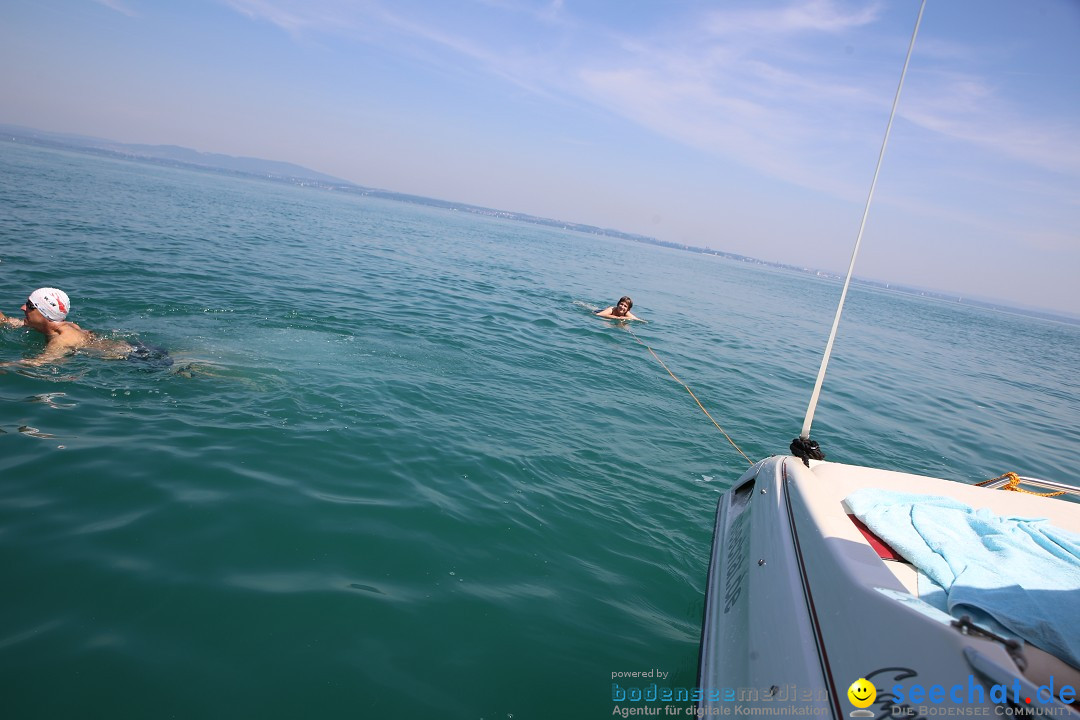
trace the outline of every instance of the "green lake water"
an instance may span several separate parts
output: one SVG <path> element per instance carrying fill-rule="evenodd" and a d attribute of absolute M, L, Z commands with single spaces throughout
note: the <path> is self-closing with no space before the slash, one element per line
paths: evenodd
<path fill-rule="evenodd" d="M 798 433 L 840 289 L 834 282 L 694 253 L 415 205 L 3 143 L 0 147 L 0 310 L 13 315 L 33 288 L 56 285 L 72 297 L 72 320 L 101 335 L 168 348 L 174 366 L 76 356 L 61 364 L 0 373 L 0 714 L 6 718 L 609 718 L 612 672 L 659 669 L 671 686 L 693 686 L 715 502 L 748 466 L 627 328 L 590 313 L 629 293 L 645 323 L 633 326 L 752 459 L 783 452 Z M 1077 484 L 1073 460 L 1080 447 L 1080 327 L 856 286 L 852 291 L 813 433 L 831 459 L 974 482 L 1009 471 Z M 33 356 L 45 342 L 29 330 L 1 329 L 0 361 Z"/>

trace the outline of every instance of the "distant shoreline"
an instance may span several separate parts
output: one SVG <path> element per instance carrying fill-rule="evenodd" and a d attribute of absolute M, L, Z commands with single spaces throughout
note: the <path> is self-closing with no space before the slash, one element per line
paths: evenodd
<path fill-rule="evenodd" d="M 837 273 L 808 267 L 763 260 L 725 251 L 665 241 L 653 237 L 606 228 L 391 191 L 365 187 L 289 163 L 205 153 L 175 146 L 136 145 L 76 135 L 46 132 L 18 126 L 0 124 L 0 135 L 14 143 L 59 149 L 143 163 L 264 180 L 457 211 L 568 230 L 586 234 L 617 238 L 782 270 L 786 270 L 842 282 L 843 276 Z M 987 300 L 967 299 L 959 295 L 855 277 L 852 282 L 856 285 L 1007 313 L 1076 325 L 1080 325 L 1080 317 L 1048 310 L 1020 307 Z"/>

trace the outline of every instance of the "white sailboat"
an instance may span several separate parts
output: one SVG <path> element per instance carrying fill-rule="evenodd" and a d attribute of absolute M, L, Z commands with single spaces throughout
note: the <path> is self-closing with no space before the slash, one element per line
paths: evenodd
<path fill-rule="evenodd" d="M 793 456 L 775 456 L 754 464 L 719 500 L 708 576 L 697 687 L 693 697 L 698 717 L 729 715 L 804 715 L 828 717 L 900 717 L 1044 715 L 1080 719 L 1080 503 L 1032 492 L 1003 492 L 998 485 L 1019 490 L 1018 477 L 982 487 L 941 479 L 825 461 L 808 434 L 878 176 L 876 171 L 851 263 L 801 435 L 792 444 Z M 1076 487 L 1023 479 L 1061 493 L 1079 493 Z M 889 123 L 890 129 L 907 67 L 905 63 Z M 908 52 L 909 59 L 922 16 L 921 7 Z"/>

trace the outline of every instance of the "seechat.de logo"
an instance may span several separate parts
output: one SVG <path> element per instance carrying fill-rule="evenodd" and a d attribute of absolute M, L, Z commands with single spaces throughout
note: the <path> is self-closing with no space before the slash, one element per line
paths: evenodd
<path fill-rule="evenodd" d="M 874 717 L 874 713 L 866 709 L 875 701 L 877 692 L 876 688 L 871 682 L 864 678 L 858 678 L 848 689 L 848 700 L 858 709 L 850 713 L 850 717 Z"/>

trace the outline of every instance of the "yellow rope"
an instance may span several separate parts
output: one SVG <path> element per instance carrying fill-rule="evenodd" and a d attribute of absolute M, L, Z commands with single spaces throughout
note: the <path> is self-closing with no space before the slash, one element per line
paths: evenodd
<path fill-rule="evenodd" d="M 1044 497 L 1053 497 L 1065 494 L 1065 492 L 1061 491 L 1046 493 L 1041 493 L 1028 490 L 1018 487 L 1022 479 L 1014 472 L 1008 472 L 995 478 L 977 483 L 976 486 L 983 486 L 1008 477 L 1010 481 L 998 489 L 1017 492 Z"/>
<path fill-rule="evenodd" d="M 653 350 L 650 346 L 646 344 L 636 335 L 631 328 L 627 327 L 627 331 L 633 336 L 635 340 L 646 348 L 668 373 L 668 374 L 686 390 L 695 401 L 699 407 L 714 425 L 723 435 L 727 440 L 751 466 L 754 462 L 738 447 L 732 439 L 713 418 L 690 388 L 677 377 L 673 373 Z"/>

